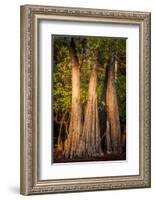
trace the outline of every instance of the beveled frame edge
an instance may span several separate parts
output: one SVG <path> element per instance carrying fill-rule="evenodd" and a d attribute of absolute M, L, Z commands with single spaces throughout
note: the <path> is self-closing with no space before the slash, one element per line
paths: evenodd
<path fill-rule="evenodd" d="M 46 6 L 26 5 L 21 7 L 21 72 L 20 107 L 20 119 L 21 123 L 20 132 L 21 139 L 20 140 L 20 147 L 21 151 L 20 156 L 20 164 L 21 168 L 20 175 L 20 192 L 25 195 L 32 194 L 54 193 L 69 192 L 95 191 L 99 190 L 120 189 L 150 187 L 151 183 L 151 138 L 150 134 L 151 128 L 151 115 L 150 111 L 151 107 L 151 90 L 150 86 L 151 82 L 151 48 L 150 50 L 151 42 L 151 13 L 147 12 L 127 11 L 105 10 L 98 9 L 74 8 L 56 7 Z M 89 19 L 95 17 L 96 21 L 101 19 L 109 21 L 112 23 L 139 24 L 141 31 L 140 35 L 141 43 L 140 49 L 141 53 L 140 60 L 140 92 L 141 96 L 140 103 L 140 112 L 141 110 L 140 119 L 141 129 L 143 133 L 140 138 L 141 145 L 140 176 L 107 177 L 72 179 L 54 181 L 50 180 L 40 181 L 38 178 L 38 171 L 37 162 L 38 156 L 37 151 L 38 145 L 37 140 L 37 94 L 38 96 L 37 87 L 38 82 L 37 75 L 37 63 L 36 54 L 37 56 L 36 48 L 37 42 L 35 38 L 36 37 L 37 27 L 36 20 L 43 18 L 49 19 L 52 16 L 57 16 L 64 17 L 68 16 L 73 21 L 75 17 L 80 20 L 81 17 Z"/>

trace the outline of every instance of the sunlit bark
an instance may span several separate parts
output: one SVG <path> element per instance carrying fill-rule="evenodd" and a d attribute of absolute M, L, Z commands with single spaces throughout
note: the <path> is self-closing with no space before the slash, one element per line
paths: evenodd
<path fill-rule="evenodd" d="M 115 58 L 116 57 L 112 56 L 110 62 L 108 66 L 107 73 L 108 78 L 107 79 L 106 98 L 106 107 L 107 117 L 107 121 L 106 125 L 107 125 L 106 133 L 107 141 L 107 147 L 108 151 L 112 151 L 114 153 L 121 153 L 122 149 L 121 142 L 121 132 L 120 123 L 118 106 L 116 90 L 115 83 L 115 66 L 116 66 L 115 62 Z"/>
<path fill-rule="evenodd" d="M 69 51 L 71 60 L 72 72 L 72 98 L 71 115 L 70 120 L 69 133 L 65 142 L 64 149 L 64 154 L 65 158 L 72 158 L 76 156 L 77 156 L 77 147 L 79 143 L 79 138 L 82 128 L 81 112 L 80 93 L 80 70 L 79 63 L 76 51 L 75 44 L 73 39 L 72 37 L 70 44 Z"/>
<path fill-rule="evenodd" d="M 93 65 L 90 77 L 89 84 L 88 93 L 88 97 L 86 109 L 85 113 L 83 129 L 82 136 L 80 139 L 79 155 L 84 156 L 92 156 L 101 155 L 102 151 L 101 150 L 100 137 L 99 118 L 98 110 L 97 95 L 97 62 L 96 57 L 94 62 L 93 60 Z"/>

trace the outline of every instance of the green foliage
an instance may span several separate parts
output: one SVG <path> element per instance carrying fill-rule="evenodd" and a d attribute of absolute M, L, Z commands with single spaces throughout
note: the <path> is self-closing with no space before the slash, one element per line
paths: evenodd
<path fill-rule="evenodd" d="M 101 43 L 101 39 L 98 39 L 93 37 L 89 37 L 87 40 L 87 45 L 90 50 L 95 50 L 99 48 Z"/>
<path fill-rule="evenodd" d="M 56 114 L 69 112 L 70 111 L 71 101 L 71 68 L 70 63 L 69 52 L 67 46 L 65 46 L 65 44 L 61 39 L 55 41 L 55 50 L 54 48 L 55 56 L 55 63 L 53 71 L 53 95 L 54 103 L 53 105 L 54 109 L 54 113 Z"/>

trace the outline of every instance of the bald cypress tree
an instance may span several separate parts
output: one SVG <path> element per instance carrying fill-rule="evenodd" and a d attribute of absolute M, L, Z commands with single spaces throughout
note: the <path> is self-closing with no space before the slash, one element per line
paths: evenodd
<path fill-rule="evenodd" d="M 120 122 L 119 113 L 117 96 L 116 92 L 115 77 L 115 57 L 113 53 L 112 54 L 109 64 L 108 63 L 106 71 L 107 69 L 106 76 L 107 74 L 106 85 L 106 91 L 105 95 L 106 107 L 106 130 L 105 135 L 106 139 L 107 151 L 110 152 L 117 153 L 121 153 L 122 149 L 121 140 L 121 133 Z"/>
<path fill-rule="evenodd" d="M 80 67 L 78 57 L 77 55 L 75 43 L 73 38 L 72 37 L 70 43 L 69 47 L 69 51 L 72 69 L 72 93 L 71 112 L 70 118 L 69 133 L 65 141 L 64 150 L 64 154 L 65 158 L 72 158 L 76 156 L 77 156 L 77 149 L 79 142 L 80 135 L 82 128 L 81 110 L 80 95 Z"/>
<path fill-rule="evenodd" d="M 84 119 L 83 130 L 82 135 L 80 139 L 80 142 L 79 155 L 82 155 L 87 157 L 91 157 L 101 155 L 102 151 L 101 149 L 100 138 L 99 116 L 98 110 L 97 91 L 97 64 L 98 66 L 97 58 L 97 54 L 95 53 L 96 54 L 92 56 L 92 62 L 91 60 L 92 67 L 90 75 L 88 90 L 88 97 L 87 102 Z"/>

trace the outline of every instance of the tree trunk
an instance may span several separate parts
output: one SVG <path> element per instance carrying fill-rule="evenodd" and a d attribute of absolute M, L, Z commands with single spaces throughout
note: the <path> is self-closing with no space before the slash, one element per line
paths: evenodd
<path fill-rule="evenodd" d="M 118 106 L 116 90 L 115 85 L 115 59 L 113 55 L 108 66 L 108 73 L 107 71 L 108 76 L 107 80 L 106 99 L 106 103 L 107 121 L 107 125 L 106 136 L 108 141 L 107 144 L 108 145 L 107 149 L 112 149 L 113 153 L 121 153 L 122 149 L 121 142 L 121 132 L 120 123 Z"/>
<path fill-rule="evenodd" d="M 65 141 L 64 150 L 64 154 L 65 158 L 72 158 L 77 156 L 77 147 L 79 143 L 79 139 L 82 127 L 81 109 L 80 96 L 80 70 L 79 63 L 76 51 L 75 44 L 73 39 L 72 37 L 70 44 L 69 52 L 70 54 L 72 69 L 72 98 L 71 115 L 69 129 L 69 133 Z"/>
<path fill-rule="evenodd" d="M 91 156 L 101 155 L 100 133 L 99 122 L 98 110 L 97 95 L 97 90 L 96 92 L 97 86 L 97 61 L 95 60 L 94 64 L 93 62 L 93 67 L 91 73 L 89 82 L 88 95 L 88 99 L 85 113 L 83 129 L 82 136 L 80 139 L 80 147 L 78 148 L 79 150 L 79 155 L 82 156 L 93 157 Z"/>

